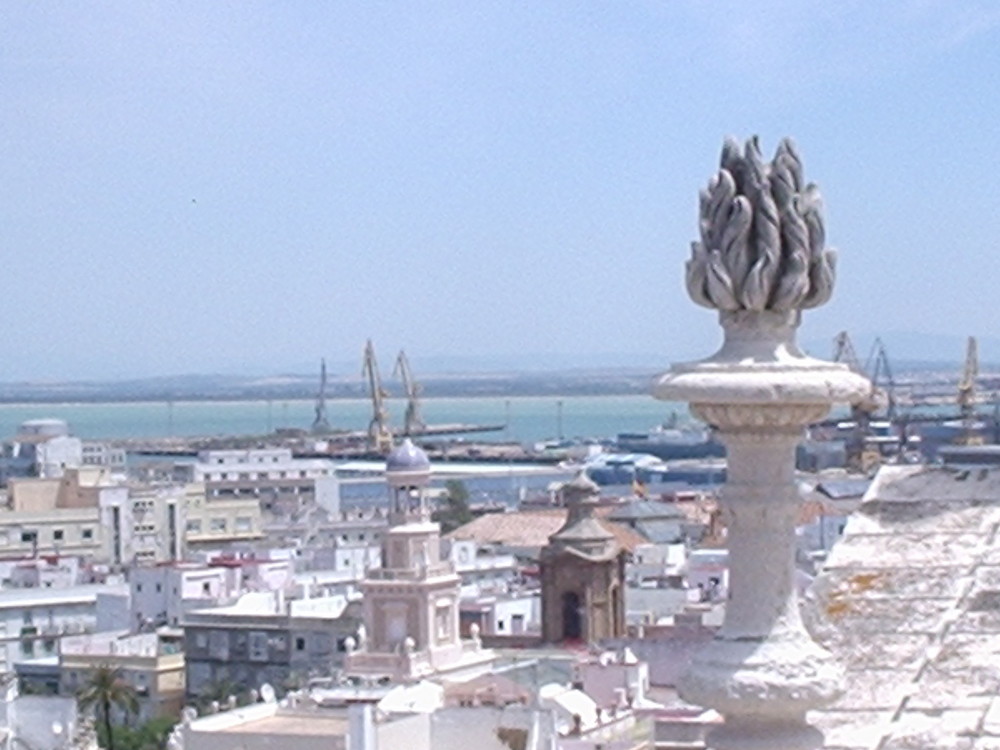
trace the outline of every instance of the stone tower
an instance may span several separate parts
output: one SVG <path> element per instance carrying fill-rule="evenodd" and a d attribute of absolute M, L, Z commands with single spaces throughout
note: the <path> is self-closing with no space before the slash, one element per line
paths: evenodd
<path fill-rule="evenodd" d="M 386 476 L 390 493 L 389 526 L 382 537 L 382 568 L 370 571 L 362 584 L 365 629 L 356 641 L 356 648 L 345 661 L 345 673 L 388 677 L 396 681 L 406 681 L 442 671 L 449 671 L 486 658 L 489 654 L 480 651 L 478 641 L 463 644 L 459 636 L 460 580 L 450 561 L 441 559 L 440 526 L 431 520 L 431 511 L 424 491 L 432 473 L 427 454 L 408 439 L 388 454 L 386 465 Z"/>
<path fill-rule="evenodd" d="M 625 632 L 624 583 L 624 552 L 613 536 L 593 515 L 599 496 L 599 488 L 583 472 L 563 487 L 563 498 L 568 510 L 567 520 L 561 529 L 551 536 L 541 555 L 542 605 L 543 638 L 548 642 L 580 640 L 588 642 L 623 636 Z"/>

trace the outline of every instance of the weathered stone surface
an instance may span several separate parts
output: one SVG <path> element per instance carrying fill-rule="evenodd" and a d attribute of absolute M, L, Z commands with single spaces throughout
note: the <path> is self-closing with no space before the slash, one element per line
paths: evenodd
<path fill-rule="evenodd" d="M 888 733 L 894 714 L 891 710 L 876 711 L 867 709 L 847 711 L 830 710 L 810 715 L 811 722 L 824 733 L 826 750 L 860 750 L 877 746 L 883 736 Z"/>
<path fill-rule="evenodd" d="M 939 532 L 911 533 L 902 531 L 892 535 L 852 535 L 850 545 L 836 545 L 831 553 L 826 567 L 831 568 L 896 568 L 920 565 L 944 565 L 960 567 L 968 567 L 981 552 L 982 535 L 975 533 L 943 533 Z"/>
<path fill-rule="evenodd" d="M 819 640 L 847 663 L 848 689 L 835 710 L 813 711 L 812 717 L 827 733 L 827 748 L 852 746 L 838 739 L 846 736 L 867 750 L 1000 748 L 1000 622 L 1000 551 L 997 544 L 997 525 L 1000 518 L 1000 471 L 978 471 L 962 474 L 944 468 L 884 467 L 811 590 L 805 617 Z M 893 715 L 884 738 L 854 731 L 874 702 Z"/>

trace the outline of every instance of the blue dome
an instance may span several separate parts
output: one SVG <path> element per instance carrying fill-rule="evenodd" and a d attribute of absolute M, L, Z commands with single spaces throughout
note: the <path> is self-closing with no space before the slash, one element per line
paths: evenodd
<path fill-rule="evenodd" d="M 386 460 L 386 472 L 422 472 L 430 470 L 430 462 L 426 453 L 408 438 L 389 453 Z"/>

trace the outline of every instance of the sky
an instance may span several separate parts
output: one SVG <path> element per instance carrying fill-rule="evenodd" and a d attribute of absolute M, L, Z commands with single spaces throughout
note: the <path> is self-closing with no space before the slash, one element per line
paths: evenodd
<path fill-rule="evenodd" d="M 697 194 L 715 171 L 723 137 L 759 135 L 768 154 L 782 136 L 793 136 L 825 199 L 828 243 L 839 250 L 839 280 L 831 303 L 805 314 L 801 338 L 822 343 L 844 328 L 861 338 L 892 333 L 995 336 L 994 289 L 1000 274 L 1000 5 L 990 0 L 842 0 L 836 3 L 770 2 L 366 2 L 78 2 L 0 3 L 0 266 L 1 380 L 111 378 L 190 373 L 274 373 L 311 367 L 322 357 L 359 366 L 365 339 L 373 338 L 386 370 L 401 347 L 417 368 L 446 361 L 469 367 L 669 363 L 712 353 L 720 340 L 715 314 L 691 303 L 683 288 L 683 265 L 697 231 Z M 926 352 L 960 362 L 962 351 Z"/>

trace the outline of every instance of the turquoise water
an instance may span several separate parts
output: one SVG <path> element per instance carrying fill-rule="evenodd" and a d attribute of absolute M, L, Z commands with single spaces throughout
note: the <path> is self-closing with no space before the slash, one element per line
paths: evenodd
<path fill-rule="evenodd" d="M 50 417 L 68 421 L 72 433 L 83 438 L 100 439 L 163 436 L 205 436 L 265 434 L 279 427 L 308 428 L 313 418 L 313 402 L 307 400 L 214 402 L 210 401 L 165 403 L 0 404 L 0 436 L 12 436 L 20 423 L 28 419 Z M 449 423 L 504 424 L 510 422 L 505 432 L 484 433 L 476 439 L 530 441 L 557 438 L 560 433 L 566 437 L 611 437 L 620 432 L 646 430 L 664 422 L 674 410 L 683 419 L 689 418 L 685 405 L 658 402 L 648 396 L 610 396 L 442 398 L 423 400 L 423 417 L 428 424 Z M 371 412 L 367 399 L 331 400 L 327 405 L 328 419 L 335 429 L 366 430 Z M 401 425 L 405 402 L 389 401 L 390 424 Z"/>

